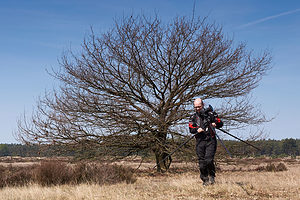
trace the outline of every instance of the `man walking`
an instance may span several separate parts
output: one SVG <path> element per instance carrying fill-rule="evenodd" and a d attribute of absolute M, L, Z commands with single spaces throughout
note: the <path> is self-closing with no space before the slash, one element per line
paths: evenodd
<path fill-rule="evenodd" d="M 196 98 L 194 102 L 194 106 L 195 112 L 190 119 L 189 123 L 189 127 L 190 133 L 195 134 L 196 142 L 196 152 L 198 157 L 200 173 L 200 177 L 202 180 L 204 186 L 215 183 L 215 171 L 214 158 L 216 151 L 217 146 L 217 142 L 215 134 L 215 128 L 219 128 L 223 126 L 223 122 L 219 119 L 215 112 L 214 115 L 209 117 L 207 115 L 204 111 L 204 103 L 200 98 Z"/>

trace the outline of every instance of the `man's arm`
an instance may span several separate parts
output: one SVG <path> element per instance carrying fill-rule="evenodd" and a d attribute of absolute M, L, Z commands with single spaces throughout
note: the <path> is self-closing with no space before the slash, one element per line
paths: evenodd
<path fill-rule="evenodd" d="M 194 116 L 192 116 L 189 121 L 189 127 L 190 133 L 194 134 L 203 132 L 204 130 L 202 128 L 198 127 Z"/>
<path fill-rule="evenodd" d="M 221 128 L 223 125 L 223 123 L 219 117 L 216 117 L 215 121 L 216 122 L 212 123 L 212 127 L 213 126 L 217 128 Z"/>

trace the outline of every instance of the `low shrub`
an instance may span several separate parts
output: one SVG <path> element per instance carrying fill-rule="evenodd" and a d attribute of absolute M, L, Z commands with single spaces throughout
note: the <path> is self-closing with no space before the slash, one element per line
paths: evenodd
<path fill-rule="evenodd" d="M 25 185 L 29 183 L 36 183 L 45 186 L 68 184 L 93 183 L 100 184 L 114 184 L 125 181 L 127 183 L 132 183 L 136 181 L 132 168 L 129 168 L 117 165 L 102 165 L 95 163 L 89 163 L 83 162 L 72 165 L 61 161 L 51 160 L 49 161 L 42 161 L 40 165 L 34 165 L 23 167 L 18 167 L 10 165 L 9 167 L 0 166 L 0 187 L 11 186 L 21 186 Z"/>
<path fill-rule="evenodd" d="M 277 171 L 287 171 L 288 170 L 285 164 L 283 163 L 279 163 L 276 168 Z"/>
<path fill-rule="evenodd" d="M 25 166 L 19 167 L 21 166 L 15 166 L 9 165 L 8 167 L 0 166 L 0 188 L 6 186 L 22 186 L 27 184 L 32 181 L 33 174 L 33 170 L 34 170 L 36 166 L 34 165 L 29 166 Z"/>
<path fill-rule="evenodd" d="M 133 177 L 133 173 L 132 169 L 117 165 L 99 165 L 95 163 L 86 163 L 82 162 L 77 164 L 76 164 L 74 168 L 74 176 L 76 183 L 89 182 L 100 184 L 114 184 L 120 182 L 126 181 L 126 183 L 132 183 L 136 181 L 137 180 Z"/>
<path fill-rule="evenodd" d="M 285 164 L 284 163 L 280 163 L 276 166 L 275 164 L 271 163 L 270 163 L 265 166 L 261 166 L 256 168 L 256 171 L 262 171 L 275 172 L 282 171 L 286 171 L 288 170 Z"/>
<path fill-rule="evenodd" d="M 34 171 L 34 176 L 33 178 L 35 181 L 37 183 L 44 186 L 54 185 L 67 184 L 71 183 L 73 178 L 73 173 L 71 167 L 67 165 L 67 163 L 59 161 L 51 160 L 49 161 L 42 161 L 40 165 Z"/>

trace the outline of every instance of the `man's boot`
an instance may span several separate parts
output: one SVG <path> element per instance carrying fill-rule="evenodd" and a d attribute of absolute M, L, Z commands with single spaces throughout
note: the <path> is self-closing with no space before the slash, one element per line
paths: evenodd
<path fill-rule="evenodd" d="M 213 185 L 214 183 L 215 185 L 215 177 L 211 176 L 209 178 L 209 183 Z"/>
<path fill-rule="evenodd" d="M 208 186 L 210 184 L 209 179 L 208 177 L 204 177 L 203 179 L 202 177 L 203 185 L 204 186 Z"/>

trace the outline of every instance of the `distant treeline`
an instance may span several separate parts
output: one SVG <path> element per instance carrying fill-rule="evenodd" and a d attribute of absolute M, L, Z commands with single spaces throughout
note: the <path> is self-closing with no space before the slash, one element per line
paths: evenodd
<path fill-rule="evenodd" d="M 275 157 L 282 156 L 300 156 L 300 139 L 291 139 L 275 140 L 265 140 L 253 141 L 250 143 L 258 147 L 262 150 L 261 152 L 256 150 L 249 146 L 241 142 L 233 140 L 224 140 L 223 142 L 230 153 L 234 156 L 260 156 L 262 155 Z M 40 157 L 63 156 L 77 156 L 78 152 L 71 151 L 67 151 L 63 148 L 58 146 L 43 147 L 37 146 L 30 146 L 19 144 L 0 144 L 0 156 L 10 156 L 33 157 Z M 227 153 L 219 141 L 218 153 L 221 155 Z M 187 148 L 194 148 L 192 145 Z"/>
<path fill-rule="evenodd" d="M 42 147 L 37 145 L 32 145 L 12 144 L 0 144 L 0 157 L 7 156 L 11 156 L 30 157 L 42 157 L 61 156 L 71 156 L 74 154 L 71 151 L 67 152 L 63 150 L 60 151 L 60 148 L 57 146 L 53 146 L 45 147 L 47 146 Z"/>
<path fill-rule="evenodd" d="M 275 140 L 261 140 L 249 142 L 250 143 L 255 146 L 261 149 L 261 151 L 256 150 L 250 146 L 241 142 L 237 141 L 229 140 L 223 141 L 225 145 L 229 152 L 234 156 L 260 156 L 262 155 L 274 157 L 289 156 L 299 156 L 300 154 L 300 139 L 296 139 L 290 138 L 289 139 Z M 219 150 L 220 152 L 222 147 L 223 149 L 223 153 L 226 153 L 225 149 L 221 146 L 219 141 Z"/>

